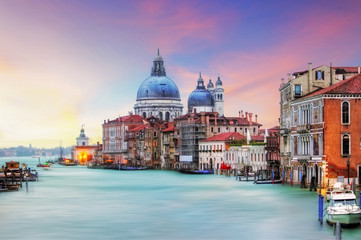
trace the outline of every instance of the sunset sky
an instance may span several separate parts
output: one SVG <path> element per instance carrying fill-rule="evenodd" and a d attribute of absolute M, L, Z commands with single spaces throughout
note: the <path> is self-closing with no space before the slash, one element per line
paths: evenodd
<path fill-rule="evenodd" d="M 0 0 L 0 148 L 5 147 L 31 144 L 35 147 L 56 147 L 62 142 L 63 146 L 74 145 L 82 124 L 85 124 L 85 131 L 92 145 L 101 140 L 101 125 L 105 119 L 113 119 L 133 111 L 137 90 L 143 80 L 149 76 L 152 63 L 158 48 L 164 59 L 167 74 L 177 85 L 180 91 L 185 114 L 189 94 L 194 89 L 200 71 L 206 82 L 221 77 L 225 91 L 225 116 L 237 116 L 240 110 L 258 114 L 258 120 L 266 129 L 278 125 L 279 111 L 279 93 L 280 79 L 295 71 L 306 70 L 309 61 L 315 67 L 332 62 L 332 66 L 359 66 L 361 62 L 361 1 L 354 0 L 336 1 L 268 1 L 251 1 L 247 0 L 227 1 L 149 1 L 33 0 Z"/>

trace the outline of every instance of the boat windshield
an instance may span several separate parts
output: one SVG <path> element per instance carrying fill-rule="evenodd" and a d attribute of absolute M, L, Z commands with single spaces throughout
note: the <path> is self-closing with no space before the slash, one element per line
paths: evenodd
<path fill-rule="evenodd" d="M 354 199 L 347 199 L 345 200 L 333 200 L 333 204 L 331 205 L 336 206 L 351 205 L 356 205 L 356 200 Z"/>

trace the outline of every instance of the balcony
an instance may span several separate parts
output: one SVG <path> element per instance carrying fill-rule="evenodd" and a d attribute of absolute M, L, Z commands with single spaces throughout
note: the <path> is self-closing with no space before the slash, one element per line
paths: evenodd
<path fill-rule="evenodd" d="M 296 127 L 296 131 L 299 133 L 309 133 L 311 128 L 311 125 L 309 124 L 305 124 L 303 125 L 299 125 Z"/>

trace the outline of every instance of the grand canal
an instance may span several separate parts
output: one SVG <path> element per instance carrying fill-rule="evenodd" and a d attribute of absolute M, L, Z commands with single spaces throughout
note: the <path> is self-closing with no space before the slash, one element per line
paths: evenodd
<path fill-rule="evenodd" d="M 151 170 L 143 171 L 123 171 L 88 169 L 82 166 L 68 167 L 53 165 L 51 170 L 38 170 L 40 176 L 38 182 L 31 182 L 27 191 L 25 187 L 15 192 L 0 193 L 0 219 L 1 239 L 335 239 L 332 228 L 326 224 L 320 226 L 317 220 L 317 194 L 300 188 L 280 185 L 255 185 L 251 183 L 236 182 L 234 178 L 214 175 L 201 176 L 180 174 L 176 172 Z M 353 229 L 345 229 L 342 234 L 343 239 L 361 239 L 361 226 Z M 32 158 L 11 158 L 21 162 L 26 162 L 33 168 L 39 160 Z M 0 165 L 11 159 L 9 158 L 0 158 Z"/>

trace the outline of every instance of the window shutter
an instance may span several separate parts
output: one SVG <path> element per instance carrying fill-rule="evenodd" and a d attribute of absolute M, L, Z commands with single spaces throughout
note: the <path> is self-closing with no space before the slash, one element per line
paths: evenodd
<path fill-rule="evenodd" d="M 315 80 L 319 80 L 318 79 L 317 76 L 318 78 L 317 74 L 318 76 L 318 71 L 315 71 Z"/>
<path fill-rule="evenodd" d="M 322 80 L 324 80 L 324 71 L 322 71 Z"/>

